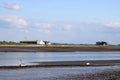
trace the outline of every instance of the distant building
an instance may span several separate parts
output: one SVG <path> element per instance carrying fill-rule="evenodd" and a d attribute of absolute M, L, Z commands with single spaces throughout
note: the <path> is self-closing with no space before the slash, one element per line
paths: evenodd
<path fill-rule="evenodd" d="M 45 45 L 50 45 L 52 44 L 48 41 L 44 41 Z"/>
<path fill-rule="evenodd" d="M 96 45 L 100 45 L 104 46 L 108 45 L 108 43 L 103 41 L 100 42 L 99 40 L 97 43 L 96 41 Z"/>
<path fill-rule="evenodd" d="M 45 42 L 41 40 L 35 40 L 31 41 L 20 41 L 20 43 L 29 44 L 38 44 L 45 45 Z"/>

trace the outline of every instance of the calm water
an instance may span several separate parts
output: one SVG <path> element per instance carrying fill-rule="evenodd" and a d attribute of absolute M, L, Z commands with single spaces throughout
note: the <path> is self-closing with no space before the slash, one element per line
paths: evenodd
<path fill-rule="evenodd" d="M 36 62 L 51 61 L 70 61 L 75 60 L 73 61 L 78 60 L 120 60 L 120 52 L 0 52 L 0 66 L 6 66 L 19 65 L 20 63 L 24 63 L 29 65 L 31 61 L 32 62 Z"/>

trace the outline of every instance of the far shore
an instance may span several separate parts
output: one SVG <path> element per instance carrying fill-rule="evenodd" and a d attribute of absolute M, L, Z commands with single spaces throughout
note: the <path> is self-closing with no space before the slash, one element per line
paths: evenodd
<path fill-rule="evenodd" d="M 120 46 L 104 46 L 90 45 L 0 45 L 0 52 L 78 52 L 82 51 L 87 52 L 102 51 L 120 51 Z"/>

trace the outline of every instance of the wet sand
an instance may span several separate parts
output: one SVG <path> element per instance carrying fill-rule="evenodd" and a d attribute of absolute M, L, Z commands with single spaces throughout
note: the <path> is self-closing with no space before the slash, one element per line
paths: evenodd
<path fill-rule="evenodd" d="M 0 69 L 0 79 L 3 80 L 120 80 L 120 60 L 91 60 L 89 61 L 68 61 L 46 62 L 32 62 L 36 64 L 37 65 L 29 66 L 1 66 Z M 91 63 L 89 65 L 85 64 L 87 63 Z"/>
<path fill-rule="evenodd" d="M 34 62 L 32 63 L 37 63 L 37 65 L 42 66 L 52 66 L 50 67 L 57 66 L 109 66 L 116 65 L 120 65 L 120 60 L 85 60 L 83 61 L 55 61 L 41 62 Z"/>
<path fill-rule="evenodd" d="M 90 52 L 95 51 L 120 51 L 120 46 L 94 46 L 96 45 L 92 46 L 80 45 L 69 45 L 71 46 L 67 45 L 51 45 L 47 46 L 37 45 L 2 45 L 4 46 L 0 46 L 0 52 L 71 52 L 84 51 L 88 51 L 88 52 L 92 51 Z"/>
<path fill-rule="evenodd" d="M 0 80 L 120 80 L 120 66 L 98 66 L 96 67 L 44 67 L 30 68 L 14 69 L 6 69 L 8 70 L 4 69 L 0 70 Z"/>
<path fill-rule="evenodd" d="M 21 68 L 25 68 L 40 67 L 73 67 L 71 66 L 77 67 L 75 66 L 84 67 L 88 66 L 86 67 L 92 66 L 90 67 L 97 66 L 109 66 L 120 65 L 120 60 L 85 60 L 83 61 L 53 61 L 39 62 L 32 62 L 28 65 L 24 65 L 26 64 L 22 65 L 10 66 L 0 66 L 0 69 L 15 69 L 19 68 L 17 69 Z"/>
<path fill-rule="evenodd" d="M 72 75 L 68 77 L 69 76 L 57 78 L 56 79 L 54 78 L 48 80 L 120 80 L 120 70 L 109 70 L 111 71 L 105 70 L 107 71 L 104 71 L 100 73 L 92 73 L 84 75 L 78 75 L 80 74 L 76 75 Z"/>

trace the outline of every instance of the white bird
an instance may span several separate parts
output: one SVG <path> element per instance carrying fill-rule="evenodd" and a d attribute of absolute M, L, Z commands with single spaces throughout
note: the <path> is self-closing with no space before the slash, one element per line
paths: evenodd
<path fill-rule="evenodd" d="M 89 61 L 88 63 L 87 61 L 86 65 L 90 65 Z"/>
<path fill-rule="evenodd" d="M 24 63 L 21 63 L 19 66 L 21 67 L 26 66 Z"/>
<path fill-rule="evenodd" d="M 21 67 L 26 66 L 22 61 L 20 58 L 20 65 L 19 66 Z"/>

